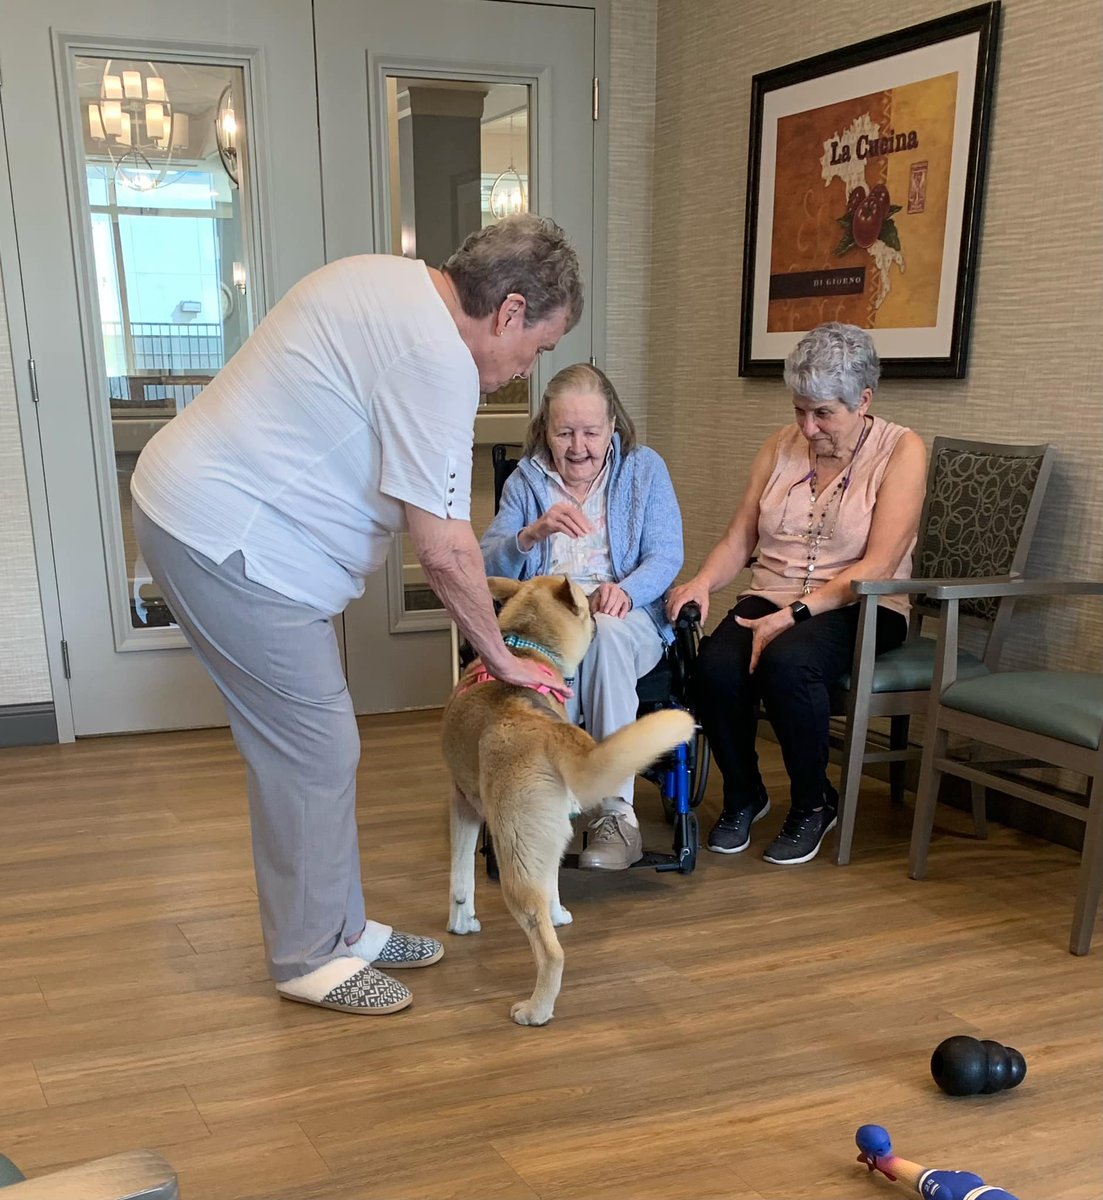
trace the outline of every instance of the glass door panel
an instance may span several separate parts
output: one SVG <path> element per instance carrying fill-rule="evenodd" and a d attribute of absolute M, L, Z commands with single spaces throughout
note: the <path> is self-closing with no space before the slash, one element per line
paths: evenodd
<path fill-rule="evenodd" d="M 247 338 L 254 324 L 248 284 L 252 254 L 246 187 L 249 165 L 244 71 L 239 66 L 123 59 L 77 54 L 71 59 L 80 115 L 84 213 L 95 283 L 92 300 L 99 378 L 95 381 L 93 413 L 114 466 L 113 482 L 101 499 L 101 510 L 120 550 L 110 591 L 132 630 L 163 629 L 174 621 L 137 548 L 132 529 L 130 480 L 138 456 L 149 438 L 186 406 Z"/>
<path fill-rule="evenodd" d="M 592 106 L 596 16 L 592 8 L 489 0 L 313 0 L 319 73 L 318 90 L 327 260 L 363 253 L 415 253 L 434 267 L 450 254 L 462 236 L 495 215 L 486 211 L 495 180 L 505 172 L 506 204 L 514 204 L 507 186 L 533 210 L 553 218 L 567 231 L 579 257 L 588 298 L 594 296 L 593 183 L 595 131 Z M 414 609 L 412 605 L 436 601 L 424 592 L 417 563 L 399 547 L 344 614 L 346 669 L 355 708 L 358 714 L 442 704 L 451 685 L 449 620 L 441 608 Z M 494 507 L 490 445 L 520 441 L 528 422 L 528 387 L 484 400 L 476 419 L 472 522 L 480 534 Z M 593 305 L 578 326 L 536 364 L 535 394 L 558 369 L 592 354 Z M 438 134 L 436 182 L 430 182 L 414 168 L 434 168 L 416 148 Z M 423 228 L 423 205 L 435 204 L 436 221 Z M 406 180 L 413 180 L 413 206 L 406 198 Z M 454 145 L 442 132 L 451 123 Z"/>
<path fill-rule="evenodd" d="M 3 7 L 3 86 L 0 95 L 14 234 L 3 243 L 5 284 L 21 293 L 27 356 L 35 361 L 37 381 L 21 391 L 21 413 L 33 415 L 37 442 L 27 441 L 37 553 L 53 567 L 53 588 L 45 588 L 53 691 L 61 737 L 224 724 L 226 708 L 207 673 L 185 644 L 138 559 L 130 529 L 129 479 L 135 458 L 154 431 L 175 416 L 233 353 L 268 306 L 324 260 L 312 0 L 191 0 L 185 5 L 116 0 L 36 0 Z"/>
<path fill-rule="evenodd" d="M 415 77 L 388 74 L 385 79 L 387 101 L 389 250 L 436 265 L 441 264 L 469 233 L 529 207 L 531 86 L 461 78 Z M 491 442 L 501 440 L 502 422 L 486 421 L 487 416 L 515 417 L 506 424 L 513 436 L 526 423 L 532 402 L 531 380 L 516 380 L 481 399 L 473 475 L 472 524 L 481 535 L 493 514 L 493 473 L 490 460 Z M 427 614 L 435 626 L 441 623 L 442 604 L 428 586 L 408 538 L 400 537 L 401 589 L 393 598 L 392 627 L 425 629 Z"/>

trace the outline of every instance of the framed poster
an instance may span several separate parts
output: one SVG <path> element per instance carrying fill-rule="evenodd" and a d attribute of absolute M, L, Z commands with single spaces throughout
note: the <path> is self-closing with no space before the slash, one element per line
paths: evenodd
<path fill-rule="evenodd" d="M 754 76 L 752 94 L 739 370 L 742 376 L 780 376 L 784 357 L 804 332 L 825 321 L 842 321 L 871 330 L 887 376 L 965 376 L 1000 7 L 994 2 Z"/>

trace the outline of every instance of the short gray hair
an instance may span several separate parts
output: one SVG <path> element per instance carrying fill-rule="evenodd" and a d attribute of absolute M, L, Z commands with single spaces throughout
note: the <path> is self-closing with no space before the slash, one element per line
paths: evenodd
<path fill-rule="evenodd" d="M 529 212 L 508 217 L 469 235 L 441 267 L 455 285 L 463 311 L 472 318 L 482 318 L 495 313 L 510 293 L 520 294 L 526 299 L 525 326 L 531 326 L 565 310 L 568 331 L 578 323 L 583 311 L 583 292 L 579 262 L 562 229 L 554 221 Z"/>
<path fill-rule="evenodd" d="M 835 322 L 819 325 L 804 336 L 786 358 L 784 368 L 784 379 L 787 386 L 794 394 L 821 402 L 840 400 L 851 412 L 859 406 L 862 392 L 868 388 L 875 393 L 880 375 L 880 361 L 870 333 L 857 326 Z"/>

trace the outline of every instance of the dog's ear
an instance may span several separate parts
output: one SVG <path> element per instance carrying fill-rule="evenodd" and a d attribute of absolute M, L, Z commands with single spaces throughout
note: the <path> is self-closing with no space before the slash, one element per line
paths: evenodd
<path fill-rule="evenodd" d="M 584 610 L 577 604 L 571 584 L 568 576 L 564 575 L 561 584 L 556 588 L 554 593 L 556 600 L 561 603 L 573 613 L 578 614 Z"/>
<path fill-rule="evenodd" d="M 505 601 L 514 595 L 520 587 L 520 581 L 516 579 L 500 577 L 487 577 L 487 583 L 491 596 L 498 601 Z"/>

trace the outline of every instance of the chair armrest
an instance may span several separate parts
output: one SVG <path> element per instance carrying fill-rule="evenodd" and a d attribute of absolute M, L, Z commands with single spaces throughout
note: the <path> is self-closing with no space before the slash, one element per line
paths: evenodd
<path fill-rule="evenodd" d="M 179 1189 L 176 1173 L 165 1159 L 152 1151 L 138 1150 L 104 1158 L 10 1185 L 4 1189 L 4 1200 L 69 1200 L 179 1200 Z"/>
<path fill-rule="evenodd" d="M 929 580 L 928 594 L 932 599 L 949 600 L 971 598 L 1044 596 L 1103 595 L 1103 581 L 1048 579 L 1027 579 L 1004 577 L 989 577 L 969 580 L 947 581 Z"/>
<path fill-rule="evenodd" d="M 931 580 L 910 578 L 902 579 L 867 580 L 852 581 L 851 586 L 852 591 L 859 596 L 870 595 L 880 596 L 885 595 L 917 594 L 927 592 L 931 584 Z"/>
<path fill-rule="evenodd" d="M 853 581 L 850 588 L 858 595 L 924 594 L 932 598 L 934 589 L 947 586 L 986 585 L 1009 583 L 1022 577 L 1016 575 L 965 578 L 961 577 L 896 579 Z M 969 595 L 979 595 L 983 593 L 970 592 Z"/>

